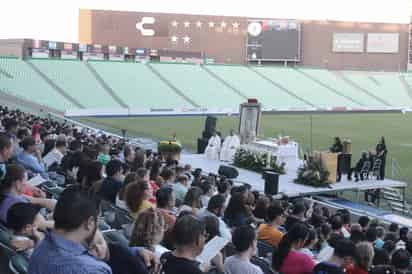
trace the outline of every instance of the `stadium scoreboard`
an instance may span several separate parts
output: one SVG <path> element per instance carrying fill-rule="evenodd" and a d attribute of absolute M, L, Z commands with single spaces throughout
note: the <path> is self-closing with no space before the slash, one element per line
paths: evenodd
<path fill-rule="evenodd" d="M 300 60 L 301 36 L 301 25 L 299 21 L 293 20 L 249 20 L 247 30 L 247 45 L 246 49 L 247 55 L 247 61 L 290 61 L 299 62 Z"/>

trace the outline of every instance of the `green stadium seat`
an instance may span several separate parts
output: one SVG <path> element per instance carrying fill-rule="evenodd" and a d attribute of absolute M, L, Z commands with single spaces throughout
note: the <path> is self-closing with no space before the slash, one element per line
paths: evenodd
<path fill-rule="evenodd" d="M 200 65 L 190 64 L 173 64 L 159 63 L 157 64 L 151 64 L 158 72 L 181 91 L 188 97 L 202 107 L 215 108 L 238 108 L 240 104 L 246 101 L 246 99 L 237 94 L 237 93 L 220 82 L 208 73 L 202 69 Z"/>
<path fill-rule="evenodd" d="M 255 67 L 255 69 L 269 78 L 281 85 L 286 87 L 300 97 L 319 107 L 358 107 L 359 105 L 343 97 L 338 95 L 299 72 L 295 69 L 291 68 L 277 67 Z"/>
<path fill-rule="evenodd" d="M 372 93 L 376 96 L 384 100 L 394 107 L 412 107 L 412 100 L 408 94 L 407 91 L 400 81 L 398 73 L 376 73 L 354 72 L 345 72 L 345 77 L 356 83 L 356 84 Z"/>
<path fill-rule="evenodd" d="M 309 105 L 275 86 L 269 82 L 264 80 L 258 75 L 247 67 L 245 66 L 217 65 L 208 65 L 207 68 L 216 74 L 232 86 L 239 90 L 249 98 L 256 98 L 261 102 L 264 108 L 303 108 L 310 107 Z"/>
<path fill-rule="evenodd" d="M 72 108 L 77 108 L 73 104 L 64 97 L 50 85 L 28 65 L 25 61 L 15 58 L 0 58 L 0 68 L 14 77 L 11 79 L 0 75 L 0 90 L 9 94 L 23 99 L 32 101 L 38 104 L 49 106 L 59 110 L 64 110 Z"/>
<path fill-rule="evenodd" d="M 45 75 L 66 92 L 85 107 L 90 108 L 120 107 L 119 105 L 98 82 L 83 62 L 70 60 L 64 60 L 34 59 L 30 61 L 41 70 Z"/>
<path fill-rule="evenodd" d="M 377 100 L 373 97 L 364 92 L 349 84 L 332 72 L 328 70 L 318 69 L 301 69 L 306 73 L 319 80 L 326 85 L 334 88 L 340 92 L 352 98 L 364 106 L 373 107 L 380 107 L 385 106 L 383 103 Z"/>
<path fill-rule="evenodd" d="M 90 63 L 93 67 L 106 82 L 129 107 L 144 108 L 168 108 L 191 107 L 191 104 L 178 95 L 167 85 L 163 82 L 145 65 L 140 63 L 108 62 L 91 61 Z"/>

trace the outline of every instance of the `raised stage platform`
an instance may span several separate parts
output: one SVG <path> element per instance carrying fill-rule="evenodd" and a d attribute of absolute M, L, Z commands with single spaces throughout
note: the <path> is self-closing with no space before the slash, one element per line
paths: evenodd
<path fill-rule="evenodd" d="M 404 182 L 387 179 L 381 181 L 379 180 L 372 179 L 356 182 L 347 180 L 346 176 L 342 176 L 341 182 L 332 184 L 326 188 L 318 188 L 297 184 L 292 181 L 296 178 L 296 170 L 288 169 L 287 174 L 279 176 L 279 192 L 291 197 L 308 196 L 321 193 L 352 190 L 364 190 L 389 187 L 400 188 L 405 188 L 407 184 Z M 228 165 L 227 163 L 215 160 L 209 160 L 202 154 L 182 154 L 180 162 L 182 164 L 190 164 L 194 168 L 202 168 L 203 172 L 217 174 L 220 165 Z M 239 176 L 234 180 L 236 181 L 250 184 L 254 190 L 262 192 L 264 191 L 264 181 L 262 178 L 261 174 L 251 171 L 235 167 L 239 172 Z"/>

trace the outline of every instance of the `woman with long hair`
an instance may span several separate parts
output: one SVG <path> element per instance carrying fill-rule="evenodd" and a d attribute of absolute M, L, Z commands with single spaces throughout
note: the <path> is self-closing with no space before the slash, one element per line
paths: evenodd
<path fill-rule="evenodd" d="M 278 250 L 273 254 L 273 268 L 283 274 L 307 274 L 311 273 L 316 263 L 306 254 L 299 252 L 300 249 L 303 248 L 309 236 L 310 231 L 308 225 L 301 222 L 296 222 L 291 228 L 283 237 L 278 246 Z"/>
<path fill-rule="evenodd" d="M 130 215 L 136 220 L 140 213 L 149 208 L 153 207 L 149 200 L 150 196 L 150 187 L 146 181 L 139 181 L 135 183 L 131 183 L 126 187 L 125 194 L 125 199 L 126 205 Z"/>
<path fill-rule="evenodd" d="M 162 214 L 158 210 L 153 208 L 150 208 L 140 213 L 134 225 L 129 245 L 143 247 L 153 252 L 155 251 L 155 246 L 159 244 L 163 239 L 164 233 L 167 228 Z"/>
<path fill-rule="evenodd" d="M 191 187 L 186 194 L 182 205 L 179 209 L 178 214 L 179 216 L 181 212 L 185 211 L 189 211 L 193 213 L 193 214 L 197 214 L 198 210 L 202 207 L 201 196 L 203 193 L 202 189 L 198 187 Z"/>
<path fill-rule="evenodd" d="M 116 198 L 116 206 L 121 207 L 119 208 L 127 209 L 127 207 L 125 203 L 125 191 L 127 186 L 132 183 L 137 183 L 138 179 L 138 176 L 136 172 L 130 172 L 125 178 L 123 185 L 120 189 L 118 194 Z"/>
<path fill-rule="evenodd" d="M 246 204 L 247 199 L 246 194 L 248 192 L 238 192 L 231 196 L 227 207 L 224 213 L 224 220 L 230 228 L 231 227 L 236 227 L 241 226 L 247 224 L 250 218 L 250 212 Z"/>

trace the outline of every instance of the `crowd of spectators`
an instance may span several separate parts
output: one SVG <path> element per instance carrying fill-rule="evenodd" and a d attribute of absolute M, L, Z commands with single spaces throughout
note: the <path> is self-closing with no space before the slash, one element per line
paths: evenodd
<path fill-rule="evenodd" d="M 77 127 L 71 124 L 0 107 L 0 233 L 11 233 L 9 246 L 28 260 L 28 274 L 98 273 L 153 273 L 176 274 L 216 273 L 241 274 L 277 273 L 288 274 L 359 274 L 372 273 L 376 274 L 407 273 L 411 270 L 412 237 L 409 229 L 392 224 L 388 226 L 366 216 L 355 219 L 348 210 L 333 211 L 308 199 L 278 200 L 252 190 L 248 184 L 239 185 L 221 176 L 202 173 L 201 167 L 181 166 L 177 161 L 131 144 L 125 140 Z M 200 262 L 196 259 L 214 237 L 220 237 L 228 243 L 208 262 Z M 120 227 L 112 228 L 110 224 L 120 211 L 125 218 Z M 122 240 L 114 241 L 110 236 L 114 230 Z M 32 184 L 33 178 L 45 180 L 40 185 Z M 54 184 L 52 191 L 49 182 Z"/>

